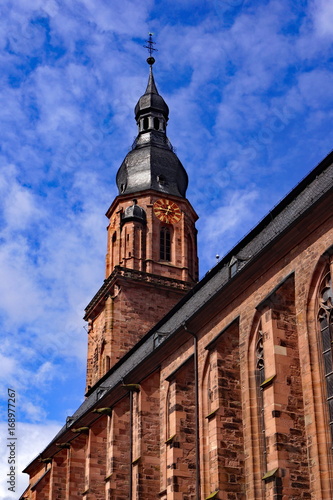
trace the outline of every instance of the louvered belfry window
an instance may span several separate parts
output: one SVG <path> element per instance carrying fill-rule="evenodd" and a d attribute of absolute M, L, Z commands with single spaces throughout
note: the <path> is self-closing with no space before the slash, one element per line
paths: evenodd
<path fill-rule="evenodd" d="M 332 356 L 333 340 L 333 300 L 332 279 L 329 271 L 325 276 L 321 283 L 319 291 L 319 310 L 318 319 L 320 327 L 320 331 L 323 359 L 323 367 L 326 384 L 326 390 L 331 437 L 331 441 L 333 446 L 333 360 Z"/>

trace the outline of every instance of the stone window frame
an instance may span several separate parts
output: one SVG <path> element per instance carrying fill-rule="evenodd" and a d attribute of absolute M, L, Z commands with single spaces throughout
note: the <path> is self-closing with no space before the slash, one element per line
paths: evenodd
<path fill-rule="evenodd" d="M 317 322 L 318 326 L 318 333 L 320 348 L 322 359 L 322 376 L 325 381 L 324 385 L 325 389 L 325 396 L 327 411 L 328 424 L 330 429 L 331 443 L 331 448 L 333 451 L 333 293 L 332 278 L 329 266 L 326 266 L 321 278 L 320 281 L 317 293 L 318 305 Z"/>
<path fill-rule="evenodd" d="M 260 319 L 256 328 L 255 339 L 255 380 L 257 399 L 257 408 L 260 442 L 260 446 L 262 461 L 263 472 L 266 472 L 267 466 L 266 435 L 266 430 L 264 412 L 264 393 L 263 395 L 265 380 L 265 369 L 264 346 L 264 335 Z"/>

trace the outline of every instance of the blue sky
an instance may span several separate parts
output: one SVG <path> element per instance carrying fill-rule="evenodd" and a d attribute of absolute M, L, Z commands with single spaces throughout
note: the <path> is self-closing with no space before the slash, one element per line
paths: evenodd
<path fill-rule="evenodd" d="M 85 375 L 86 335 L 82 318 L 84 308 L 103 282 L 107 221 L 104 214 L 116 195 L 115 175 L 136 134 L 133 108 L 146 86 L 148 75 L 144 45 L 149 31 L 154 32 L 158 50 L 154 70 L 157 86 L 170 108 L 168 135 L 189 175 L 188 197 L 198 213 L 200 276 L 215 264 L 215 254 L 223 255 L 247 232 L 302 178 L 331 151 L 333 142 L 333 4 L 324 0 L 165 0 L 123 1 L 85 0 L 2 0 L 0 21 L 0 103 L 1 140 L 0 157 L 0 317 L 2 337 L 0 348 L 1 392 L 6 411 L 7 386 L 14 388 L 18 396 L 19 468 L 35 456 L 82 401 Z M 0 467 L 6 471 L 6 443 L 0 441 Z M 5 499 L 18 498 L 7 493 L 6 484 L 0 483 L 0 496 Z M 20 478 L 18 493 L 24 490 L 26 479 Z M 6 434 L 6 424 L 2 424 L 2 437 Z"/>

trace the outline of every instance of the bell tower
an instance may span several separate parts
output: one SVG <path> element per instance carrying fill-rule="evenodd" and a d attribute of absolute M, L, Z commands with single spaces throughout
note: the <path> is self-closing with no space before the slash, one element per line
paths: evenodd
<path fill-rule="evenodd" d="M 153 43 L 150 36 L 149 43 L 150 56 L 147 60 L 150 69 L 147 88 L 135 107 L 135 117 L 138 133 L 131 150 L 126 156 L 118 171 L 116 179 L 119 193 L 106 213 L 108 219 L 107 238 L 106 271 L 104 283 L 87 307 L 85 317 L 88 323 L 87 391 L 96 384 L 100 378 L 156 324 L 198 280 L 198 265 L 195 223 L 198 217 L 186 197 L 188 179 L 186 171 L 176 155 L 166 133 L 169 111 L 168 106 L 158 92 L 154 79 L 152 67 L 155 61 L 151 54 Z"/>

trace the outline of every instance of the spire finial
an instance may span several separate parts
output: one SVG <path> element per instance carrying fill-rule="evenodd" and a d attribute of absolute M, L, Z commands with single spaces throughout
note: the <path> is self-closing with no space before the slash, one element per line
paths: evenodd
<path fill-rule="evenodd" d="M 147 58 L 147 62 L 150 66 L 151 68 L 155 61 L 154 57 L 152 57 L 153 52 L 158 50 L 153 46 L 157 43 L 152 40 L 153 33 L 148 33 L 149 37 L 147 41 L 146 40 L 147 45 L 143 46 L 148 49 L 149 57 Z"/>

